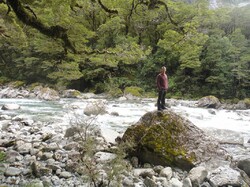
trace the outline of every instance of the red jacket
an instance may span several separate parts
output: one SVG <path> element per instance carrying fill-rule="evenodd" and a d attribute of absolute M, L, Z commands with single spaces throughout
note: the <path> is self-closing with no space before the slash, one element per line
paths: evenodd
<path fill-rule="evenodd" d="M 157 85 L 158 90 L 167 90 L 168 88 L 168 78 L 166 74 L 161 73 L 157 75 L 157 81 L 156 79 Z"/>

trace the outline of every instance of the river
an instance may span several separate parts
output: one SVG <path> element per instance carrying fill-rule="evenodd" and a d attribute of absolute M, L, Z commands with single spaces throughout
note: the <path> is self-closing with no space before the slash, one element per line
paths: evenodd
<path fill-rule="evenodd" d="M 111 100 L 103 98 L 91 98 L 87 99 L 61 99 L 58 101 L 46 101 L 34 99 L 0 99 L 0 106 L 6 104 L 14 103 L 20 105 L 21 109 L 17 110 L 0 110 L 0 115 L 7 115 L 14 116 L 18 115 L 28 119 L 32 119 L 38 121 L 55 123 L 59 123 L 66 128 L 70 125 L 70 119 L 74 116 L 79 116 L 84 117 L 83 111 L 87 104 L 95 102 L 104 102 L 108 113 L 103 115 L 98 116 L 95 122 L 98 125 L 106 132 L 110 130 L 115 133 L 114 136 L 124 133 L 127 127 L 139 120 L 141 116 L 150 111 L 156 110 L 155 104 L 156 100 L 154 99 L 143 99 L 135 101 L 123 101 L 116 99 Z M 173 105 L 171 106 L 171 110 L 189 119 L 194 124 L 219 140 L 243 144 L 247 144 L 250 138 L 250 110 L 228 110 L 206 109 L 194 107 L 188 107 L 196 102 L 194 101 L 178 101 Z M 119 116 L 113 116 L 109 114 L 115 111 Z M 168 100 L 169 102 L 173 103 L 173 100 Z"/>

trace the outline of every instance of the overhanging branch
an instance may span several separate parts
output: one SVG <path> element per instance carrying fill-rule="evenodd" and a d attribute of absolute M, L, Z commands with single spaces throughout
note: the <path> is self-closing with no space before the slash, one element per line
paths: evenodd
<path fill-rule="evenodd" d="M 114 14 L 118 14 L 118 11 L 117 10 L 113 10 L 108 8 L 103 4 L 101 0 L 98 0 L 99 5 L 103 8 L 102 9 L 109 13 Z"/>
<path fill-rule="evenodd" d="M 62 40 L 64 44 L 65 51 L 67 51 L 67 49 L 71 50 L 73 53 L 77 53 L 77 52 L 74 46 L 70 40 L 69 39 L 67 33 L 67 29 L 64 28 L 58 25 L 49 27 L 47 26 L 46 26 L 37 19 L 34 12 L 32 11 L 30 7 L 24 6 L 23 6 L 19 0 L 7 0 L 6 2 L 12 9 L 15 13 L 18 19 L 23 22 L 23 23 L 32 27 L 36 29 L 43 34 L 53 38 L 57 38 Z M 27 12 L 26 12 L 25 8 L 32 12 L 32 16 Z"/>

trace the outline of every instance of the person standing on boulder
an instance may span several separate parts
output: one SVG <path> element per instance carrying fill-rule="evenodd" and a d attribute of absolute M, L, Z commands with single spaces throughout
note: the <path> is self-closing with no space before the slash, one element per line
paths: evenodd
<path fill-rule="evenodd" d="M 165 99 L 166 93 L 168 89 L 168 78 L 166 72 L 166 68 L 164 65 L 161 69 L 161 71 L 157 76 L 156 80 L 158 91 L 157 107 L 159 111 L 164 110 L 162 109 L 166 109 L 165 103 Z"/>

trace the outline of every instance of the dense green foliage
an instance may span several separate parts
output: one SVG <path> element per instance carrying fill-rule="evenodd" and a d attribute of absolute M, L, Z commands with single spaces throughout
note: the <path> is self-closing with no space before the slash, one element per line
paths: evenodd
<path fill-rule="evenodd" d="M 112 90 L 121 90 L 133 86 L 142 88 L 145 92 L 151 92 L 155 90 L 155 78 L 161 66 L 166 65 L 170 83 L 169 93 L 179 97 L 189 97 L 193 98 L 211 94 L 221 98 L 245 98 L 250 97 L 250 6 L 210 9 L 206 0 L 199 0 L 189 3 L 185 1 L 147 0 L 65 0 L 41 1 L 32 0 L 0 0 L 0 84 L 18 80 L 27 84 L 38 83 L 53 85 L 58 89 L 73 88 L 83 91 L 106 92 L 112 92 Z M 230 2 L 225 0 L 226 3 L 235 3 L 239 1 Z"/>

